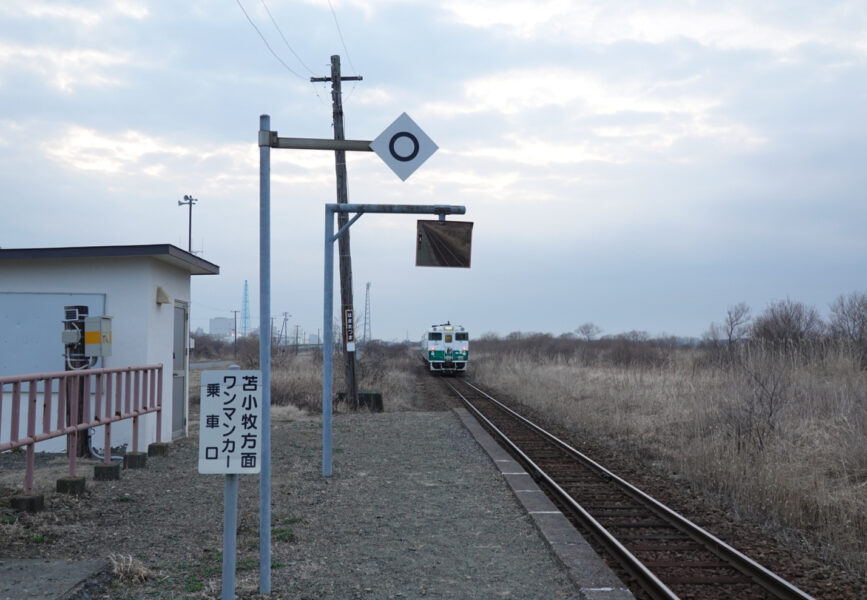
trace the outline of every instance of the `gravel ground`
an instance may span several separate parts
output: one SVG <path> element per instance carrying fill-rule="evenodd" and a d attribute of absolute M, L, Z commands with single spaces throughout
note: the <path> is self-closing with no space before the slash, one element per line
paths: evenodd
<path fill-rule="evenodd" d="M 420 412 L 339 414 L 334 419 L 334 475 L 328 479 L 321 476 L 321 430 L 318 421 L 280 410 L 274 412 L 272 442 L 272 598 L 576 598 L 576 591 L 488 459 L 451 412 Z M 219 598 L 222 540 L 223 477 L 198 475 L 196 437 L 176 442 L 167 458 L 150 458 L 146 470 L 126 471 L 117 482 L 88 482 L 88 494 L 79 498 L 46 493 L 47 511 L 0 525 L 2 557 L 90 558 L 117 554 L 133 557 L 151 572 L 145 582 L 117 581 L 87 598 Z M 258 598 L 258 476 L 241 476 L 237 592 L 240 598 Z"/>

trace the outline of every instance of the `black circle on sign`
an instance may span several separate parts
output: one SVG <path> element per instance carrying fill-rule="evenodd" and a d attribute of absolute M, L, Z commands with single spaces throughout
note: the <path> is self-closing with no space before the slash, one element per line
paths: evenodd
<path fill-rule="evenodd" d="M 392 136 L 389 143 L 389 151 L 392 157 L 399 161 L 406 162 L 413 160 L 418 154 L 420 146 L 417 138 L 411 133 L 403 131 Z M 413 151 L 407 156 L 398 155 L 395 149 L 395 142 L 402 137 L 408 137 L 413 144 Z"/>

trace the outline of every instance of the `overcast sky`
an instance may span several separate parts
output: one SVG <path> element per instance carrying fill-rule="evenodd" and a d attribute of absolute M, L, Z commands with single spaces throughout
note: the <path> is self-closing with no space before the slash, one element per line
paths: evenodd
<path fill-rule="evenodd" d="M 379 339 L 417 339 L 427 325 L 452 320 L 475 333 L 568 332 L 589 320 L 609 335 L 634 330 L 698 337 L 732 305 L 743 300 L 758 314 L 772 302 L 788 298 L 814 305 L 824 314 L 837 295 L 867 290 L 867 3 L 860 1 L 689 2 L 685 1 L 334 0 L 78 1 L 3 0 L 0 11 L 0 247 L 9 248 L 168 243 L 187 249 L 187 209 L 176 204 L 187 193 L 199 199 L 192 212 L 193 251 L 221 268 L 221 275 L 193 278 L 192 328 L 242 308 L 244 280 L 249 281 L 251 326 L 258 324 L 258 115 L 271 114 L 271 128 L 284 137 L 332 138 L 330 84 L 310 84 L 309 77 L 329 75 L 330 55 L 341 54 L 344 75 L 363 75 L 363 81 L 343 83 L 347 139 L 372 140 L 403 112 L 407 112 L 440 149 L 404 183 L 373 153 L 348 153 L 349 200 L 354 203 L 464 204 L 475 229 L 471 269 L 414 267 L 415 216 L 364 215 L 351 229 L 356 319 L 361 333 L 366 283 L 370 281 L 371 331 Z M 322 327 L 323 205 L 336 200 L 333 152 L 272 150 L 272 310 L 279 324 L 289 312 L 289 328 L 314 333 Z"/>

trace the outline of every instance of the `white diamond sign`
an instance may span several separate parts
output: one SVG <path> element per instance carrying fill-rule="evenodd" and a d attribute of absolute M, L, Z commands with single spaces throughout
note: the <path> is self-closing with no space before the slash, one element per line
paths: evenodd
<path fill-rule="evenodd" d="M 407 114 L 403 113 L 370 144 L 370 148 L 404 181 L 439 148 L 418 126 Z"/>

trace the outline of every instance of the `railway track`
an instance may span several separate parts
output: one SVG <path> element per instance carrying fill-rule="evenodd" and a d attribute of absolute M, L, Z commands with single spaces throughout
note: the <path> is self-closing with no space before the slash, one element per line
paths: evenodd
<path fill-rule="evenodd" d="M 482 423 L 526 468 L 581 531 L 588 532 L 625 575 L 625 581 L 637 598 L 650 598 L 654 600 L 732 600 L 815 600 L 807 594 L 669 508 L 663 505 L 594 461 L 539 427 L 464 379 L 445 382 Z"/>

